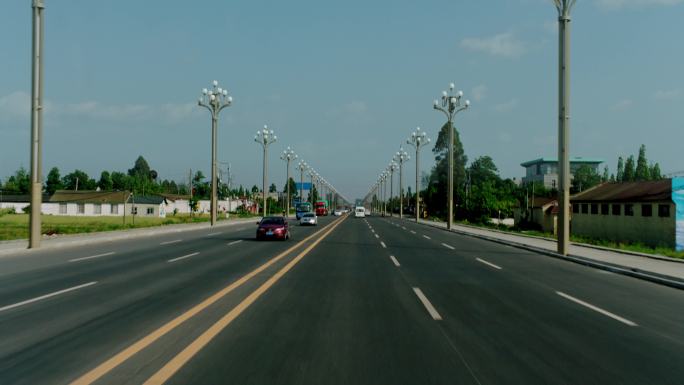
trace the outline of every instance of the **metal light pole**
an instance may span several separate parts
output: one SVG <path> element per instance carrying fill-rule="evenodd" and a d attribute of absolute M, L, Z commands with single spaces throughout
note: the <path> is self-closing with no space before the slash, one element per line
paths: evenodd
<path fill-rule="evenodd" d="M 33 25 L 32 52 L 31 126 L 31 161 L 31 169 L 30 173 L 31 183 L 29 233 L 29 248 L 40 248 L 41 234 L 42 179 L 42 131 L 43 109 L 43 53 L 44 31 L 44 2 L 40 0 L 33 0 L 32 7 L 33 11 L 32 20 Z"/>
<path fill-rule="evenodd" d="M 403 218 L 403 164 L 410 159 L 409 154 L 404 151 L 401 146 L 399 150 L 395 155 L 394 160 L 398 162 L 400 174 L 400 188 L 399 192 L 400 198 L 400 218 Z"/>
<path fill-rule="evenodd" d="M 207 108 L 211 114 L 212 123 L 211 132 L 212 141 L 211 156 L 211 193 L 210 206 L 211 226 L 216 225 L 217 215 L 217 141 L 218 119 L 220 111 L 232 104 L 232 96 L 228 96 L 228 91 L 218 86 L 218 81 L 214 80 L 212 90 L 204 88 L 201 96 L 198 101 L 198 105 Z"/>
<path fill-rule="evenodd" d="M 568 254 L 570 231 L 570 217 L 569 208 L 570 204 L 569 149 L 570 114 L 569 109 L 570 85 L 570 13 L 577 0 L 554 0 L 559 16 L 559 108 L 558 147 L 559 177 L 558 202 L 560 207 L 559 214 L 557 252 L 564 255 Z"/>
<path fill-rule="evenodd" d="M 288 146 L 287 149 L 283 151 L 283 154 L 281 155 L 281 159 L 286 161 L 287 164 L 286 169 L 287 167 L 286 187 L 287 193 L 286 214 L 286 218 L 290 213 L 290 204 L 291 200 L 290 195 L 290 186 L 289 182 L 290 178 L 290 164 L 291 160 L 297 159 L 297 156 L 293 150 Z"/>
<path fill-rule="evenodd" d="M 308 167 L 305 161 L 300 161 L 297 167 L 297 168 L 300 172 L 300 188 L 299 199 L 300 203 L 303 202 L 303 193 L 304 173 Z"/>
<path fill-rule="evenodd" d="M 453 225 L 453 207 L 454 203 L 453 199 L 454 187 L 454 166 L 453 143 L 454 138 L 453 119 L 457 113 L 468 108 L 470 104 L 470 100 L 466 100 L 463 106 L 461 106 L 461 100 L 464 92 L 460 91 L 453 95 L 454 83 L 450 83 L 449 92 L 442 91 L 441 106 L 439 100 L 434 100 L 433 104 L 433 108 L 443 112 L 447 116 L 448 122 L 448 200 L 447 204 L 448 208 L 448 212 L 447 229 L 451 229 Z"/>
<path fill-rule="evenodd" d="M 430 143 L 430 138 L 426 138 L 426 133 L 419 128 L 421 127 L 417 127 L 415 131 L 411 135 L 407 141 L 407 143 L 415 148 L 415 156 L 416 172 L 415 183 L 416 195 L 415 212 L 416 222 L 418 222 L 420 217 L 420 198 L 419 175 L 419 155 L 420 149 Z"/>
<path fill-rule="evenodd" d="M 390 209 L 390 216 L 393 216 L 393 207 L 392 203 L 393 193 L 393 174 L 396 169 L 397 171 L 398 165 L 393 161 L 391 161 L 388 166 L 388 170 L 390 175 L 390 193 L 389 197 Z"/>
<path fill-rule="evenodd" d="M 311 185 L 309 194 L 309 198 L 311 206 L 311 210 L 314 211 L 314 185 L 315 171 L 311 168 L 309 168 L 309 175 L 311 179 Z"/>
<path fill-rule="evenodd" d="M 273 130 L 268 130 L 267 125 L 264 125 L 264 129 L 258 131 L 254 138 L 255 142 L 259 143 L 263 149 L 263 177 L 262 184 L 263 206 L 263 217 L 266 217 L 268 215 L 267 206 L 267 178 L 268 164 L 267 162 L 268 146 L 277 140 L 277 136 L 275 136 Z"/>

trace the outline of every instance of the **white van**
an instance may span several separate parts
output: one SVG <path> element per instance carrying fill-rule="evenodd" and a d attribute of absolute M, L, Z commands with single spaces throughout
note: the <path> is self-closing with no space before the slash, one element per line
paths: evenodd
<path fill-rule="evenodd" d="M 363 218 L 365 217 L 365 213 L 366 211 L 364 207 L 360 206 L 358 206 L 357 208 L 356 206 L 354 213 L 354 217 L 359 218 Z"/>

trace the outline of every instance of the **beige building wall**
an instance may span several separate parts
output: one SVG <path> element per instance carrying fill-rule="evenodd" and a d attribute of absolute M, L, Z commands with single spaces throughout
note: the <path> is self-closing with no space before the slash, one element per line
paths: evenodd
<path fill-rule="evenodd" d="M 600 203 L 596 202 L 599 206 L 599 214 L 592 214 L 589 207 L 589 214 L 572 213 L 571 230 L 572 234 L 597 239 L 602 239 L 619 242 L 641 243 L 653 247 L 663 246 L 673 248 L 675 244 L 675 205 L 670 202 L 652 202 L 652 216 L 648 217 L 642 216 L 642 203 L 633 202 L 634 216 L 625 216 L 625 203 L 621 203 L 621 215 L 612 215 L 612 204 L 610 204 L 608 215 L 600 215 Z M 659 204 L 670 204 L 670 216 L 664 218 L 658 217 L 658 208 Z M 573 202 L 573 205 L 582 204 Z"/>

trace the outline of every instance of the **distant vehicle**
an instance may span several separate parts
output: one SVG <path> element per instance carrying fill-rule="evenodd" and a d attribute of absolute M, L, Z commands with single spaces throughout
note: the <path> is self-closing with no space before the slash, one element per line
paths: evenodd
<path fill-rule="evenodd" d="M 333 212 L 334 216 L 341 216 L 343 214 L 343 210 L 337 209 Z"/>
<path fill-rule="evenodd" d="M 312 212 L 311 205 L 309 202 L 304 202 L 300 203 L 297 203 L 295 207 L 296 215 L 296 219 L 299 220 L 304 213 Z"/>
<path fill-rule="evenodd" d="M 303 213 L 301 216 L 300 221 L 300 225 L 311 225 L 316 226 L 317 224 L 317 217 L 315 213 L 311 212 L 307 213 Z"/>
<path fill-rule="evenodd" d="M 370 210 L 366 208 L 365 209 L 365 215 L 367 216 L 371 216 L 371 212 L 372 214 L 371 210 Z"/>
<path fill-rule="evenodd" d="M 258 227 L 256 233 L 256 240 L 275 239 L 286 240 L 290 238 L 289 226 L 287 220 L 281 216 L 276 216 L 272 217 L 265 217 L 259 222 L 257 222 Z"/>
<path fill-rule="evenodd" d="M 326 216 L 329 214 L 328 209 L 328 202 L 323 200 L 320 200 L 315 203 L 315 212 L 317 216 Z"/>
<path fill-rule="evenodd" d="M 363 207 L 356 207 L 354 213 L 354 217 L 357 218 L 364 218 L 366 215 L 366 209 Z"/>

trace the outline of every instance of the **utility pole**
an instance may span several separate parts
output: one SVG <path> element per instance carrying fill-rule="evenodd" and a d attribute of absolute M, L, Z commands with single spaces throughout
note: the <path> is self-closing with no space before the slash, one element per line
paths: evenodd
<path fill-rule="evenodd" d="M 40 248 L 41 234 L 42 178 L 42 131 L 43 109 L 43 53 L 44 31 L 44 0 L 33 0 L 32 7 L 32 27 L 33 32 L 32 47 L 32 73 L 31 118 L 31 170 L 30 174 L 31 182 L 29 233 L 29 248 Z"/>
<path fill-rule="evenodd" d="M 569 154 L 570 120 L 570 107 L 569 103 L 570 93 L 570 13 L 577 0 L 554 0 L 559 16 L 559 94 L 558 146 L 559 178 L 558 202 L 560 207 L 559 211 L 558 232 L 557 253 L 564 255 L 568 255 L 570 232 L 570 215 L 569 211 L 570 203 L 570 180 L 569 173 L 570 169 Z"/>

